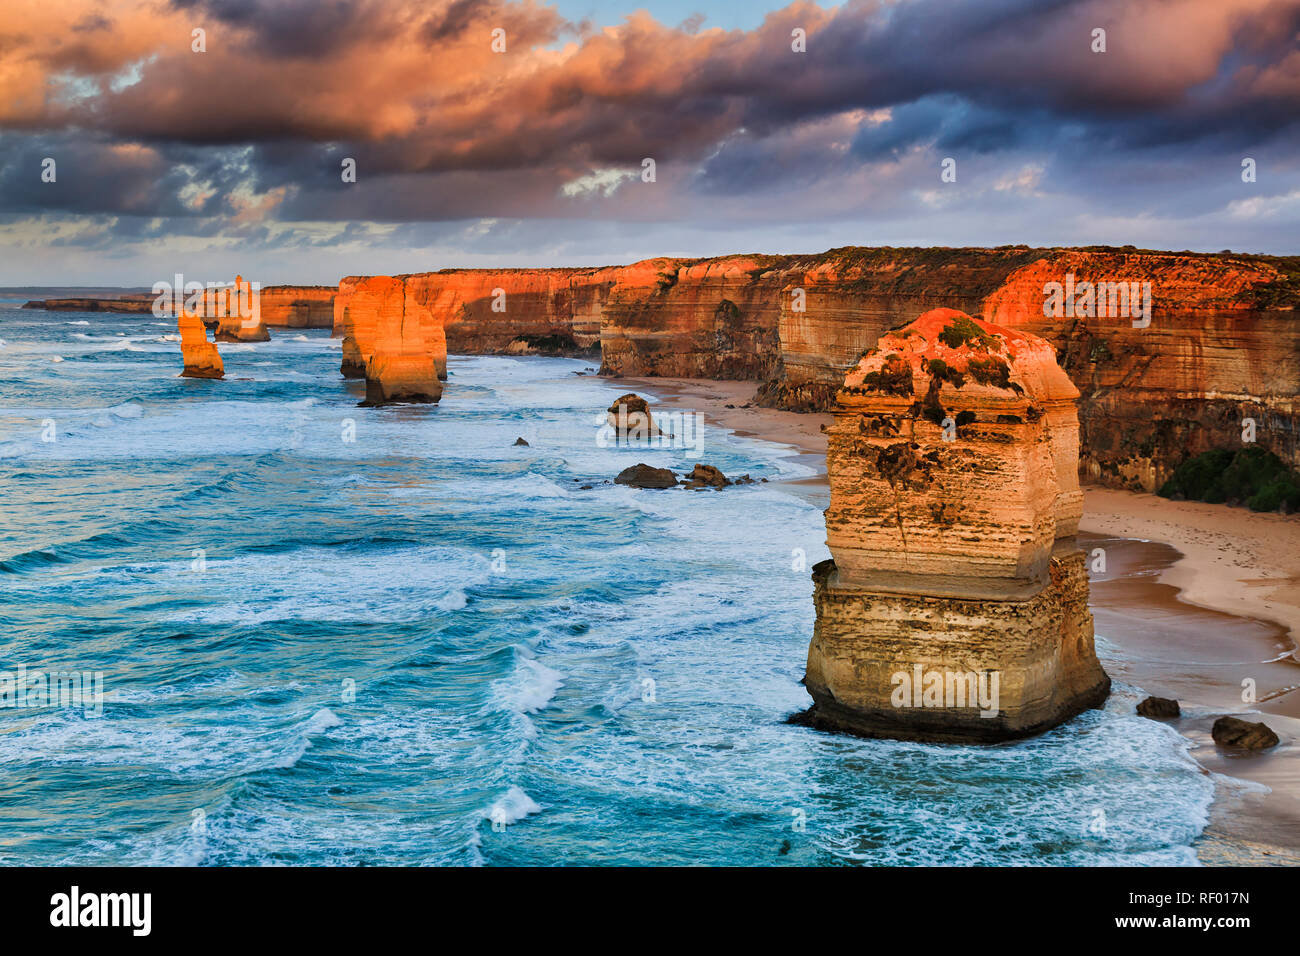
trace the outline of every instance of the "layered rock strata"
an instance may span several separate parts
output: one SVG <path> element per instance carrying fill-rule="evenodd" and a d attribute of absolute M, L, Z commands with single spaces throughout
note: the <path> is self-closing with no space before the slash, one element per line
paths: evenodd
<path fill-rule="evenodd" d="M 1026 736 L 1048 728 L 1106 699 L 1110 683 L 1095 656 L 1084 556 L 1074 542 L 1082 504 L 1077 479 L 1078 427 L 1074 409 L 1077 391 L 1057 364 L 1050 345 L 1034 336 L 984 323 L 954 310 L 938 309 L 885 336 L 848 375 L 839 393 L 827 451 L 832 503 L 826 512 L 827 542 L 834 558 L 813 569 L 817 622 L 809 651 L 805 684 L 815 703 L 804 719 L 816 726 L 867 735 L 950 741 L 988 741 Z"/>
<path fill-rule="evenodd" d="M 294 328 L 331 329 L 333 325 L 333 306 L 336 288 L 332 286 L 311 286 L 277 285 L 262 288 L 260 294 L 262 319 L 266 326 Z"/>
<path fill-rule="evenodd" d="M 206 327 L 201 317 L 196 314 L 182 310 L 178 318 L 178 327 L 181 338 L 183 365 L 182 377 L 221 379 L 224 375 L 224 365 L 216 345 L 208 340 Z"/>
<path fill-rule="evenodd" d="M 1216 447 L 1240 447 L 1243 418 L 1255 420 L 1259 444 L 1300 468 L 1300 323 L 1293 312 L 1300 299 L 1300 259 L 1280 257 L 1160 252 L 1121 248 L 1052 249 L 1018 246 L 993 248 L 839 248 L 816 255 L 728 256 L 712 259 L 655 258 L 625 266 L 591 269 L 453 270 L 402 276 L 407 295 L 443 322 L 450 351 L 465 353 L 567 354 L 569 341 L 580 351 L 599 342 L 604 374 L 753 380 L 760 385 L 760 404 L 803 411 L 830 411 L 845 374 L 880 336 L 929 308 L 947 307 L 1041 336 L 1056 349 L 1062 367 L 1080 390 L 1081 468 L 1085 477 L 1108 485 L 1154 491 L 1187 456 Z M 1152 315 L 1147 325 L 1098 305 L 1045 317 L 1046 286 L 1070 278 L 1078 284 L 1150 283 Z M 341 281 L 333 311 L 338 336 L 356 276 Z M 356 360 L 349 374 L 363 376 L 365 363 Z"/>

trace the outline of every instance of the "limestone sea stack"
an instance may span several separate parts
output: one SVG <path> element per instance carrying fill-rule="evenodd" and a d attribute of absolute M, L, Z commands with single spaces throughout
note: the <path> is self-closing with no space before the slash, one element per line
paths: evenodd
<path fill-rule="evenodd" d="M 211 289 L 205 298 L 206 314 L 218 320 L 215 336 L 216 342 L 261 342 L 270 340 L 270 334 L 262 319 L 259 296 L 254 294 L 249 282 L 237 275 L 233 288 Z"/>
<path fill-rule="evenodd" d="M 1110 683 L 1095 654 L 1084 557 L 1074 541 L 1079 519 L 1077 390 L 1057 364 L 1052 347 L 1032 334 L 1001 328 L 952 309 L 937 309 L 882 337 L 848 374 L 836 397 L 835 424 L 827 431 L 831 503 L 826 512 L 827 542 L 834 558 L 813 568 L 817 618 L 804 681 L 815 705 L 801 719 L 816 726 L 871 736 L 958 742 L 997 741 L 1038 733 L 1106 700 Z"/>
<path fill-rule="evenodd" d="M 358 282 L 348 305 L 352 335 L 344 338 L 344 361 L 364 362 L 366 386 L 365 406 L 374 406 L 395 403 L 437 403 L 443 392 L 437 362 L 440 356 L 445 364 L 445 338 L 441 326 L 428 309 L 406 298 L 403 281 L 390 277 L 371 277 Z M 359 340 L 356 331 L 359 327 L 363 330 Z"/>
<path fill-rule="evenodd" d="M 336 331 L 343 336 L 340 372 L 347 378 L 365 378 L 370 361 L 383 335 L 389 349 L 405 336 L 409 348 L 422 347 L 427 351 L 438 379 L 445 380 L 447 355 L 446 337 L 442 321 L 412 295 L 402 279 L 386 276 L 348 277 L 342 280 L 334 303 Z M 417 339 L 424 344 L 417 347 Z"/>
<path fill-rule="evenodd" d="M 178 318 L 178 322 L 183 360 L 182 377 L 220 379 L 224 377 L 224 366 L 216 345 L 208 340 L 205 326 L 201 317 L 194 313 L 182 310 Z"/>

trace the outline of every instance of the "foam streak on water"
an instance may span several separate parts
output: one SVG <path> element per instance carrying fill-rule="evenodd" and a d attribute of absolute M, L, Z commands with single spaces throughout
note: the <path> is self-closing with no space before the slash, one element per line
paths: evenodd
<path fill-rule="evenodd" d="M 338 377 L 338 345 L 319 332 L 292 333 L 227 354 L 227 382 L 181 380 L 174 329 L 150 316 L 0 311 L 0 668 L 104 671 L 108 698 L 101 718 L 74 709 L 0 709 L 0 863 L 363 864 L 1189 863 L 1213 790 L 1169 728 L 1116 711 L 1094 712 L 1030 742 L 983 748 L 861 741 L 783 724 L 809 701 L 799 683 L 813 620 L 809 566 L 826 556 L 821 513 L 771 483 L 710 492 L 642 491 L 601 483 L 634 462 L 689 469 L 681 451 L 598 448 L 593 417 L 618 393 L 574 361 L 457 356 L 440 406 L 361 410 L 361 388 Z M 705 462 L 769 479 L 802 474 L 786 450 L 706 429 Z M 41 440 L 50 419 L 58 440 Z"/>

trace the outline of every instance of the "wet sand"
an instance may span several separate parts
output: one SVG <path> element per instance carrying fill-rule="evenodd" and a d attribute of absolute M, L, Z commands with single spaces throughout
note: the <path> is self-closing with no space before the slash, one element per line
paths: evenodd
<path fill-rule="evenodd" d="M 1170 724 L 1193 743 L 1191 755 L 1208 773 L 1219 774 L 1209 824 L 1196 844 L 1199 859 L 1207 865 L 1300 865 L 1300 667 L 1296 655 L 1300 618 L 1300 518 L 1253 514 L 1240 508 L 1169 501 L 1158 496 L 1087 487 L 1079 542 L 1090 553 L 1103 548 L 1106 570 L 1091 573 L 1091 598 L 1102 665 L 1119 684 L 1114 699 L 1132 707 L 1146 694 L 1177 698 L 1184 714 Z M 610 380 L 669 409 L 698 411 L 712 424 L 741 434 L 792 446 L 816 476 L 780 483 L 824 507 L 829 501 L 823 428 L 833 420 L 830 414 L 803 414 L 753 407 L 755 383 L 643 378 Z M 1214 719 L 1226 713 L 1266 722 L 1283 741 L 1276 749 L 1262 754 L 1231 753 L 1214 745 L 1210 733 Z M 1243 681 L 1254 681 L 1255 703 L 1243 699 Z"/>

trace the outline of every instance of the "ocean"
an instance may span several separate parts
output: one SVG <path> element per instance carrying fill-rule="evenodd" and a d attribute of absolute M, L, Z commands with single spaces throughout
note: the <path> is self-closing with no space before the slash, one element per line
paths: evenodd
<path fill-rule="evenodd" d="M 0 310 L 0 675 L 64 672 L 101 675 L 103 709 L 23 702 L 11 688 L 0 709 L 0 864 L 541 865 L 1192 864 L 1215 788 L 1174 729 L 1133 715 L 1131 693 L 1033 740 L 984 747 L 859 740 L 785 723 L 810 702 L 800 683 L 814 619 L 809 568 L 827 556 L 820 508 L 780 482 L 809 475 L 791 449 L 707 427 L 699 460 L 680 449 L 601 447 L 596 420 L 622 390 L 589 373 L 583 360 L 453 356 L 440 405 L 359 409 L 365 387 L 339 377 L 339 343 L 323 331 L 274 330 L 271 343 L 222 345 L 227 381 L 182 380 L 175 325 L 148 315 Z M 637 461 L 686 471 L 698 460 L 769 482 L 707 491 L 631 489 L 611 480 Z"/>

